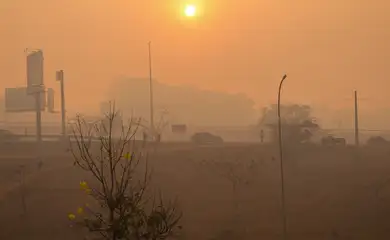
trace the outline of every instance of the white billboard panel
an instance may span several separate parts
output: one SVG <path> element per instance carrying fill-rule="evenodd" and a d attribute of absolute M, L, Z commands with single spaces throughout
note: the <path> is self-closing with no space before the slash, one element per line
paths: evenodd
<path fill-rule="evenodd" d="M 44 72 L 43 65 L 43 52 L 40 50 L 38 50 L 28 54 L 27 59 L 27 86 L 30 93 L 34 91 L 34 87 L 41 86 L 44 84 L 43 79 Z"/>
<path fill-rule="evenodd" d="M 5 91 L 5 110 L 8 112 L 23 112 L 36 111 L 36 99 L 34 95 L 27 94 L 27 90 L 26 86 L 21 88 L 6 88 Z M 41 92 L 41 111 L 45 111 L 45 92 Z"/>

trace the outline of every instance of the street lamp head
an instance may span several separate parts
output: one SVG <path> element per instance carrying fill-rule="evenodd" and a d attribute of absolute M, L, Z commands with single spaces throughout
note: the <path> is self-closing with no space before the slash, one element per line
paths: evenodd
<path fill-rule="evenodd" d="M 283 80 L 284 80 L 288 77 L 287 76 L 285 73 L 282 79 Z"/>

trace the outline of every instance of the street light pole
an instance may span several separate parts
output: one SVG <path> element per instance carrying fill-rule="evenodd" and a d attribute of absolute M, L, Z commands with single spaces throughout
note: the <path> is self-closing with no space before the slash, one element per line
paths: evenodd
<path fill-rule="evenodd" d="M 150 93 L 150 128 L 153 139 L 155 136 L 155 132 L 154 117 L 154 113 L 153 92 L 152 73 L 152 63 L 151 46 L 151 42 L 148 43 L 149 57 L 149 75 Z"/>
<path fill-rule="evenodd" d="M 279 145 L 280 166 L 281 184 L 281 190 L 282 210 L 283 230 L 283 239 L 286 240 L 287 238 L 287 225 L 285 207 L 285 196 L 284 177 L 283 156 L 282 134 L 281 116 L 280 111 L 280 99 L 281 95 L 282 85 L 284 81 L 287 77 L 286 73 L 282 78 L 279 85 L 278 96 L 278 125 Z"/>
<path fill-rule="evenodd" d="M 62 70 L 56 72 L 56 80 L 60 82 L 61 100 L 61 118 L 62 136 L 65 140 L 66 134 L 66 119 L 65 100 L 64 81 L 64 71 Z"/>
<path fill-rule="evenodd" d="M 358 98 L 357 91 L 354 91 L 354 113 L 355 131 L 355 146 L 358 147 L 359 147 L 359 133 L 358 116 Z"/>

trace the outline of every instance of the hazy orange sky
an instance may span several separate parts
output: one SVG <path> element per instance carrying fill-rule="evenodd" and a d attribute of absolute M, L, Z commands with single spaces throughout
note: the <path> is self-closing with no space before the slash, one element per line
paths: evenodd
<path fill-rule="evenodd" d="M 0 88 L 25 85 L 25 48 L 43 48 L 45 56 L 45 82 L 48 87 L 58 88 L 55 78 L 55 70 L 65 69 L 68 107 L 73 109 L 92 107 L 97 108 L 97 101 L 105 97 L 105 90 L 115 76 L 148 77 L 147 41 L 152 40 L 154 75 L 161 82 L 172 84 L 190 84 L 201 88 L 233 92 L 244 92 L 261 105 L 274 101 L 280 77 L 286 72 L 289 76 L 284 89 L 284 99 L 288 101 L 304 101 L 308 103 L 320 103 L 335 106 L 339 100 L 344 103 L 346 98 L 352 97 L 352 91 L 357 88 L 361 95 L 369 99 L 368 103 L 387 105 L 390 99 L 387 95 L 390 85 L 386 70 L 390 67 L 390 16 L 390 0 L 330 0 L 326 1 L 312 0 L 222 0 L 198 1 L 204 14 L 195 20 L 183 19 L 178 13 L 185 0 L 144 0 L 140 1 L 124 0 L 0 0 Z"/>

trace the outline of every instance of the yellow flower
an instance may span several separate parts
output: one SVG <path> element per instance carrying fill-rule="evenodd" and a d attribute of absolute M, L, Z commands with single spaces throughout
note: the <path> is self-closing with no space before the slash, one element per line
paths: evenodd
<path fill-rule="evenodd" d="M 89 189 L 87 182 L 83 181 L 81 181 L 80 184 L 81 189 L 85 190 Z"/>
<path fill-rule="evenodd" d="M 77 217 L 73 214 L 71 213 L 69 215 L 68 213 L 68 218 L 69 220 L 73 220 Z"/>
<path fill-rule="evenodd" d="M 79 207 L 77 210 L 78 215 L 79 214 L 83 214 L 84 210 L 82 207 Z"/>
<path fill-rule="evenodd" d="M 131 158 L 131 154 L 130 153 L 126 153 L 124 156 L 125 159 L 130 160 Z"/>

